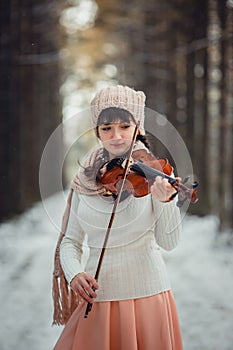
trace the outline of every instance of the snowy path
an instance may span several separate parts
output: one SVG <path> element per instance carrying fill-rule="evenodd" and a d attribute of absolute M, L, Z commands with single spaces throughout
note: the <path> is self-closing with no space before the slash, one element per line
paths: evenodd
<path fill-rule="evenodd" d="M 0 278 L 1 287 L 0 292 L 1 307 L 0 350 L 52 350 L 54 344 L 62 329 L 61 327 L 51 327 L 52 304 L 51 293 L 51 284 L 53 253 L 58 232 L 50 222 L 40 202 L 33 208 L 18 218 L 0 226 L 0 237 L 1 241 L 0 252 L 1 273 Z M 215 218 L 211 217 L 200 218 L 194 217 L 186 217 L 183 226 L 183 238 L 178 248 L 172 252 L 164 255 L 170 276 L 177 305 L 182 329 L 185 350 L 233 350 L 233 344 L 233 282 L 232 278 L 233 266 L 233 247 L 229 248 L 224 245 L 222 240 L 216 240 Z M 58 216 L 63 211 L 58 211 Z M 53 202 L 56 203 L 56 195 Z"/>

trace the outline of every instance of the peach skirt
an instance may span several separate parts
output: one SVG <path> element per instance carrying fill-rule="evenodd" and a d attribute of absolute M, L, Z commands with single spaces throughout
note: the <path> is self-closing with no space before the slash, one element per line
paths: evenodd
<path fill-rule="evenodd" d="M 103 302 L 98 302 L 94 303 L 91 311 L 86 319 L 84 317 L 86 306 L 84 302 L 77 307 L 61 334 L 53 350 L 183 350 L 180 329 L 175 302 L 171 291 L 168 291 L 149 297 L 130 300 Z"/>

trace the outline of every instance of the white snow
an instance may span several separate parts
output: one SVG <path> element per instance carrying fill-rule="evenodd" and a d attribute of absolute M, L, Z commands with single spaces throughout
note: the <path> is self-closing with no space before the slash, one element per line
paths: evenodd
<path fill-rule="evenodd" d="M 52 326 L 52 307 L 51 288 L 53 257 L 58 231 L 49 220 L 42 204 L 38 202 L 34 207 L 18 217 L 0 225 L 0 261 L 1 265 L 0 282 L 1 317 L 0 330 L 0 350 L 26 349 L 35 350 L 52 350 L 52 349 L 63 327 Z M 163 253 L 168 268 L 177 305 L 182 331 L 185 350 L 233 350 L 233 281 L 232 277 L 233 265 L 233 246 L 227 245 L 225 239 L 217 234 L 217 217 L 207 216 L 202 218 L 190 216 L 186 216 L 183 223 L 183 234 L 181 243 L 175 250 L 169 253 Z M 57 203 L 56 195 L 48 200 L 56 207 Z M 57 208 L 57 215 L 62 216 L 63 208 Z"/>

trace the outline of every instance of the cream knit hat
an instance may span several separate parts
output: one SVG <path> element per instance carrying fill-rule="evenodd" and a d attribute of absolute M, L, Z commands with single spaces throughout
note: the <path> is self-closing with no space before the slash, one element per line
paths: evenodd
<path fill-rule="evenodd" d="M 97 127 L 98 118 L 101 112 L 105 109 L 112 107 L 120 108 L 126 110 L 132 114 L 136 122 L 140 122 L 139 128 L 141 134 L 145 134 L 144 127 L 144 120 L 145 116 L 144 112 L 146 95 L 141 91 L 136 91 L 126 86 L 116 85 L 118 86 L 113 86 L 105 88 L 99 91 L 95 96 L 91 102 L 92 121 L 94 127 Z"/>

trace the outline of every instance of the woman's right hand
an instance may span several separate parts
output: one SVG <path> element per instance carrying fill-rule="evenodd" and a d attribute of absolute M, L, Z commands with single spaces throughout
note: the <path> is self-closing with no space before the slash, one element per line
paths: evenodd
<path fill-rule="evenodd" d="M 93 302 L 93 298 L 94 298 L 98 297 L 94 290 L 98 289 L 98 284 L 94 278 L 91 275 L 84 272 L 81 272 L 73 278 L 70 284 L 71 287 L 74 292 L 84 300 L 92 304 Z"/>

